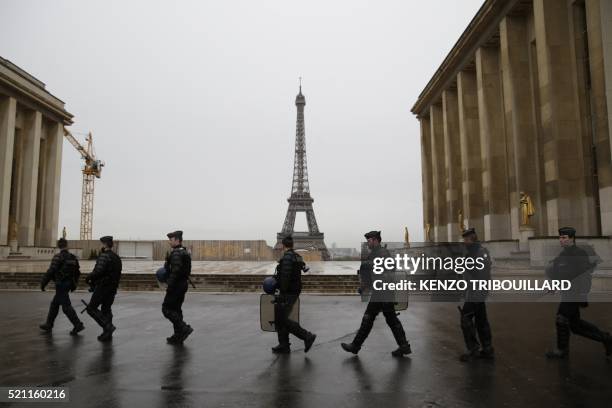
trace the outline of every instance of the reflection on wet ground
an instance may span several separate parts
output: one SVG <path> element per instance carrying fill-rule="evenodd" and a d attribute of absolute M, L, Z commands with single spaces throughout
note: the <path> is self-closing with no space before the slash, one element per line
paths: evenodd
<path fill-rule="evenodd" d="M 549 406 L 606 406 L 612 395 L 612 361 L 605 360 L 602 345 L 572 336 L 570 359 L 562 362 L 545 360 L 543 353 L 554 341 L 555 304 L 491 304 L 489 310 L 497 356 L 495 361 L 479 361 L 466 365 L 456 360 L 463 347 L 455 303 L 414 303 L 400 316 L 414 351 L 410 358 L 394 359 L 388 354 L 395 347 L 392 335 L 381 315 L 358 357 L 343 352 L 338 344 L 352 339 L 365 307 L 356 297 L 303 296 L 301 316 L 304 325 L 318 334 L 317 343 L 307 355 L 303 353 L 303 343 L 292 337 L 293 354 L 280 356 L 271 354 L 269 348 L 276 344 L 276 335 L 259 331 L 258 295 L 215 295 L 199 293 L 189 293 L 183 313 L 195 331 L 183 347 L 168 346 L 164 340 L 171 332 L 171 325 L 161 316 L 162 293 L 119 293 L 114 312 L 117 329 L 112 343 L 102 344 L 95 339 L 101 330 L 86 315 L 82 315 L 87 329 L 79 336 L 71 338 L 69 323 L 61 312 L 52 335 L 41 334 L 37 326 L 45 317 L 51 294 L 31 292 L 0 292 L 1 327 L 0 358 L 0 386 L 69 386 L 71 403 L 56 406 L 131 407 L 205 406 L 210 407 L 383 407 L 430 406 L 434 407 Z M 583 317 L 608 330 L 612 329 L 610 304 L 594 304 L 583 311 Z M 83 293 L 72 296 L 75 306 Z"/>

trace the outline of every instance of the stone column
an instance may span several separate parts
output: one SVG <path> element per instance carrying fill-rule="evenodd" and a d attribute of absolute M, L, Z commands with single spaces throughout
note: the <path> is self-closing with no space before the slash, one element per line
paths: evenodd
<path fill-rule="evenodd" d="M 539 169 L 537 160 L 538 148 L 538 143 L 533 115 L 533 104 L 530 80 L 529 61 L 529 53 L 530 47 L 527 37 L 528 28 L 526 18 L 517 16 L 505 16 L 500 23 L 500 37 L 501 65 L 503 89 L 503 106 L 505 114 L 505 126 L 509 155 L 509 193 L 511 217 L 512 238 L 521 240 L 522 246 L 526 246 L 528 237 L 535 235 L 536 218 L 541 211 L 539 176 Z M 522 226 L 520 210 L 520 192 L 524 192 L 529 195 L 534 203 L 536 213 L 531 219 L 530 226 Z"/>
<path fill-rule="evenodd" d="M 612 126 L 612 117 L 610 113 L 612 105 L 612 2 L 603 0 L 590 0 L 585 3 L 589 49 L 589 59 L 591 84 L 593 125 L 593 137 L 596 148 L 601 225 L 602 235 L 612 235 L 612 160 L 611 156 L 612 140 L 610 133 Z"/>
<path fill-rule="evenodd" d="M 4 246 L 8 245 L 9 222 L 9 210 L 10 204 L 13 158 L 15 129 L 16 107 L 16 100 L 11 97 L 2 97 L 0 100 L 0 246 Z"/>
<path fill-rule="evenodd" d="M 601 34 L 603 64 L 605 88 L 605 101 L 608 108 L 607 111 L 608 133 L 612 131 L 612 48 L 612 2 L 604 0 L 598 0 Z M 597 2 L 593 0 L 586 3 L 587 15 L 591 16 L 590 10 L 597 8 Z M 612 135 L 610 135 L 610 149 L 612 152 Z M 591 18 L 588 17 L 588 24 L 591 23 Z M 609 235 L 605 231 L 603 235 Z M 593 8 L 590 4 L 594 4 Z M 609 223 L 612 224 L 612 219 Z M 609 229 L 612 230 L 612 225 Z"/>
<path fill-rule="evenodd" d="M 447 185 L 445 166 L 444 135 L 443 130 L 443 117 L 441 105 L 431 105 L 430 110 L 431 140 L 431 152 L 433 180 L 432 182 L 434 215 L 434 222 L 432 226 L 433 238 L 434 242 L 443 242 L 448 240 L 447 219 L 446 187 Z"/>
<path fill-rule="evenodd" d="M 41 245 L 53 247 L 57 238 L 59 210 L 61 171 L 62 152 L 64 132 L 62 123 L 55 123 L 49 126 L 47 137 L 45 184 L 45 201 L 42 203 L 43 211 L 41 237 Z"/>
<path fill-rule="evenodd" d="M 447 183 L 446 196 L 448 216 L 447 225 L 448 240 L 452 242 L 457 241 L 461 238 L 461 232 L 459 227 L 458 218 L 459 211 L 464 211 L 461 207 L 462 199 L 461 176 L 462 171 L 458 109 L 457 94 L 455 90 L 446 89 L 442 93 L 444 143 L 445 149 L 445 164 Z"/>
<path fill-rule="evenodd" d="M 42 241 L 43 230 L 44 228 L 43 224 L 45 205 L 47 194 L 47 185 L 46 180 L 48 148 L 47 142 L 48 140 L 48 129 L 44 120 L 43 120 L 41 132 L 38 173 L 37 184 L 37 197 L 35 225 L 35 240 L 34 245 L 38 247 L 46 246 Z"/>
<path fill-rule="evenodd" d="M 23 146 L 23 157 L 21 161 L 22 173 L 18 217 L 18 240 L 20 246 L 34 246 L 35 234 L 35 225 L 38 173 L 40 144 L 42 121 L 42 116 L 40 112 L 35 111 L 28 113 L 25 126 Z"/>
<path fill-rule="evenodd" d="M 501 86 L 499 63 L 499 49 L 491 47 L 481 47 L 476 52 L 476 71 L 478 94 L 479 120 L 483 173 L 483 196 L 485 212 L 484 217 L 484 240 L 490 240 L 511 239 L 510 225 L 510 214 L 508 196 L 508 178 L 506 148 L 506 140 L 504 131 Z"/>
<path fill-rule="evenodd" d="M 585 192 L 585 178 L 581 129 L 581 123 L 578 114 L 580 110 L 575 84 L 576 73 L 569 44 L 572 40 L 570 33 L 568 6 L 555 0 L 533 0 L 534 23 L 539 74 L 542 143 L 544 160 L 545 196 L 548 219 L 548 235 L 557 235 L 559 227 L 568 225 L 576 227 L 579 234 L 588 234 L 585 221 L 588 217 L 584 196 Z"/>
<path fill-rule="evenodd" d="M 461 71 L 457 77 L 458 106 L 462 172 L 462 205 L 464 217 L 464 222 L 467 227 L 474 227 L 478 233 L 484 237 L 482 174 L 481 149 L 479 128 L 477 88 L 475 71 Z"/>
<path fill-rule="evenodd" d="M 426 227 L 428 223 L 433 229 L 434 217 L 433 192 L 433 181 L 431 149 L 431 124 L 428 116 L 420 118 L 421 138 L 421 156 L 422 178 L 423 202 L 423 241 L 427 242 L 427 237 Z M 433 238 L 431 230 L 430 231 L 430 238 Z"/>

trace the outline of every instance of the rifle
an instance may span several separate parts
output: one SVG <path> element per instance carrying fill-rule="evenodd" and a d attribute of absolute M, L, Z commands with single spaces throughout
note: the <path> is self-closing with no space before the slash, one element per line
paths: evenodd
<path fill-rule="evenodd" d="M 83 314 L 86 311 L 89 306 L 87 302 L 85 300 L 81 299 L 81 302 L 85 305 L 85 309 L 84 309 L 79 313 Z"/>

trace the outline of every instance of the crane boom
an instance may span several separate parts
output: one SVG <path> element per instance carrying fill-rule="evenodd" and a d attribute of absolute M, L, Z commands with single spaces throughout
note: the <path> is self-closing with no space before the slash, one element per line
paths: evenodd
<path fill-rule="evenodd" d="M 86 138 L 87 144 L 87 148 L 83 147 L 73 135 L 71 132 L 64 128 L 64 135 L 81 155 L 85 162 L 84 166 L 82 170 L 83 175 L 82 194 L 81 213 L 80 240 L 92 240 L 92 235 L 94 192 L 94 184 L 95 178 L 100 178 L 102 168 L 105 164 L 100 160 L 96 159 L 93 150 L 93 139 L 91 131 Z"/>
<path fill-rule="evenodd" d="M 64 128 L 64 134 L 65 136 L 68 140 L 76 149 L 81 155 L 83 159 L 87 160 L 91 160 L 92 159 L 89 155 L 85 149 L 74 137 L 68 130 Z"/>

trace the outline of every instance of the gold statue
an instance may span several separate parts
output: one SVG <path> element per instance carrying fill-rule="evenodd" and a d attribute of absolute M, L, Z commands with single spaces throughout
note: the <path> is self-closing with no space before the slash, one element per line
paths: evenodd
<path fill-rule="evenodd" d="M 406 248 L 410 248 L 409 235 L 409 233 L 407 227 L 405 227 L 404 242 L 404 247 Z"/>
<path fill-rule="evenodd" d="M 18 236 L 18 226 L 17 222 L 13 219 L 11 219 L 10 222 L 9 237 L 8 235 L 9 240 L 16 240 Z"/>
<path fill-rule="evenodd" d="M 66 239 L 67 235 L 67 231 L 65 226 L 64 225 L 62 232 L 62 238 L 65 239 Z"/>
<path fill-rule="evenodd" d="M 425 242 L 430 242 L 431 240 L 430 235 L 431 225 L 430 223 L 426 223 L 425 228 Z"/>
<path fill-rule="evenodd" d="M 466 226 L 465 226 L 463 214 L 461 209 L 459 209 L 458 212 L 458 223 L 461 233 L 466 230 Z"/>
<path fill-rule="evenodd" d="M 520 191 L 520 203 L 521 221 L 521 225 L 526 226 L 530 226 L 530 219 L 535 213 L 535 208 L 532 201 L 530 196 L 524 192 Z"/>

